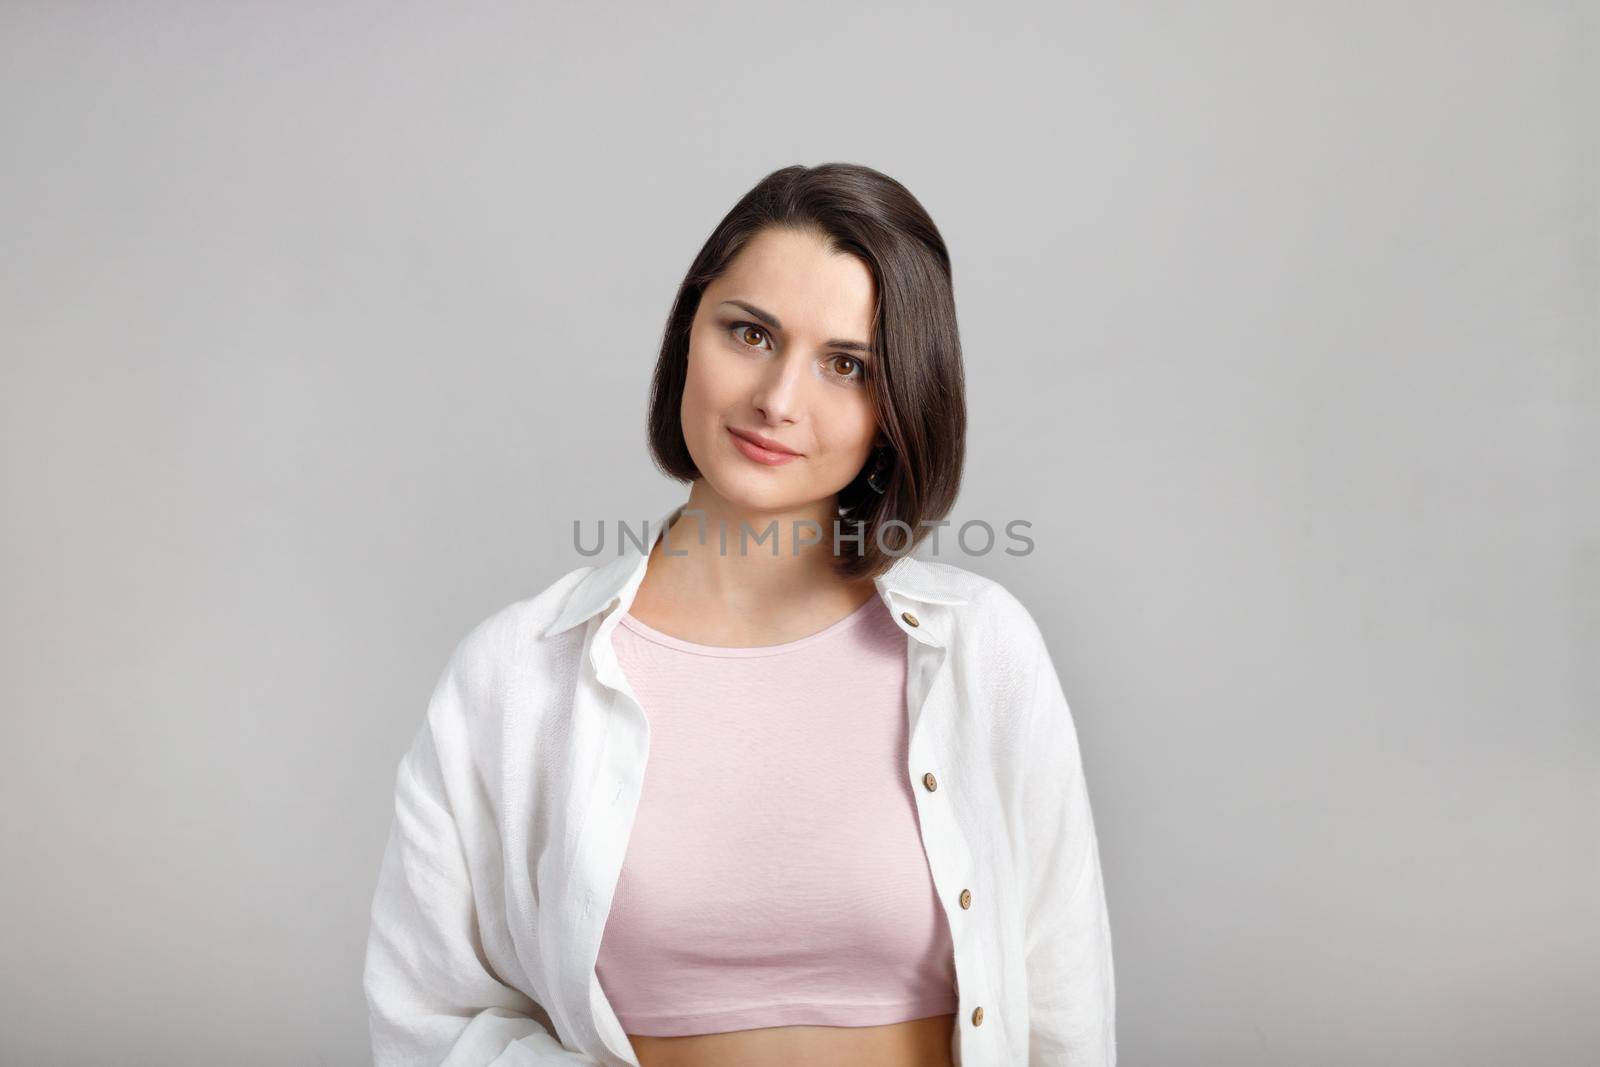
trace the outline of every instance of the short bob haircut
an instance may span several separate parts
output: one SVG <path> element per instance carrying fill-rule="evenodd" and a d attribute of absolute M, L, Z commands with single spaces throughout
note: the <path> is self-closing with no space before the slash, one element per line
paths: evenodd
<path fill-rule="evenodd" d="M 668 320 L 654 374 L 649 415 L 649 438 L 653 461 L 668 476 L 687 483 L 700 476 L 685 443 L 680 419 L 692 324 L 704 291 L 753 237 L 770 226 L 815 233 L 835 252 L 857 255 L 871 271 L 878 294 L 873 329 L 874 364 L 869 387 L 877 424 L 888 444 L 876 450 L 853 481 L 838 493 L 839 537 L 836 570 L 845 581 L 876 577 L 913 549 L 952 508 L 958 492 L 964 458 L 966 418 L 963 369 L 948 251 L 929 214 L 901 183 L 867 166 L 828 162 L 814 167 L 788 166 L 766 176 L 732 208 L 703 245 L 682 282 Z M 879 468 L 880 495 L 867 484 L 875 466 Z M 833 530 L 823 530 L 824 543 L 833 544 Z"/>

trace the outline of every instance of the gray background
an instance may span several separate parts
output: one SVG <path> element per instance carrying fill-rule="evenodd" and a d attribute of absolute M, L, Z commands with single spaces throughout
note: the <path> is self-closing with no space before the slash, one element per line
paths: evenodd
<path fill-rule="evenodd" d="M 956 519 L 1033 521 L 1033 556 L 941 557 L 1007 582 L 1042 622 L 1079 722 L 1112 909 L 1126 1065 L 1580 1064 L 1598 1043 L 1597 685 L 1597 247 L 1594 13 L 1566 4 L 671 5 L 8 4 L 0 7 L 0 257 L 3 900 L 0 1059 L 8 1063 L 358 1064 L 368 1058 L 360 966 L 396 766 L 452 645 L 480 618 L 578 566 L 570 523 L 653 517 L 682 494 L 648 465 L 643 428 L 648 378 L 674 286 L 716 219 L 760 176 L 789 162 L 862 161 L 902 179 L 925 202 L 952 247 L 970 386 L 970 463 Z"/>

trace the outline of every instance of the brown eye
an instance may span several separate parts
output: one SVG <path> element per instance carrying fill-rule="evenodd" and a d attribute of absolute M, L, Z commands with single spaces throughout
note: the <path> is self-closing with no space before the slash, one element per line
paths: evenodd
<path fill-rule="evenodd" d="M 739 331 L 739 337 L 752 347 L 759 347 L 762 342 L 758 341 L 752 344 L 749 340 L 750 335 L 754 334 L 765 339 L 765 332 L 761 327 L 750 324 L 743 324 Z"/>
<path fill-rule="evenodd" d="M 864 366 L 852 356 L 839 355 L 834 358 L 836 368 L 841 360 L 848 365 L 847 371 L 839 376 L 846 378 L 858 378 L 864 373 Z"/>

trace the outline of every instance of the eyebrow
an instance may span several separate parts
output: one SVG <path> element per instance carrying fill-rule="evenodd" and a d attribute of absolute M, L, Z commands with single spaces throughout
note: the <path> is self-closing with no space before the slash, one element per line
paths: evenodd
<path fill-rule="evenodd" d="M 775 331 L 782 331 L 782 326 L 776 316 L 743 300 L 729 299 L 721 302 L 737 306 Z M 825 342 L 825 347 L 832 347 L 873 355 L 872 347 L 862 342 L 842 339 L 833 339 Z"/>

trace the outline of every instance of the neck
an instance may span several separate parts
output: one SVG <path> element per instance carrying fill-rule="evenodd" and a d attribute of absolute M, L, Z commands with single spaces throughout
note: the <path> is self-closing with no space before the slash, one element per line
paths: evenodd
<path fill-rule="evenodd" d="M 701 479 L 694 481 L 684 512 L 651 551 L 646 580 L 656 595 L 711 611 L 728 612 L 748 619 L 791 614 L 796 607 L 844 600 L 863 601 L 871 590 L 850 587 L 835 571 L 833 542 L 836 501 L 831 497 L 799 506 L 776 509 L 754 508 L 726 500 Z M 854 542 L 845 541 L 842 550 L 851 552 Z"/>

